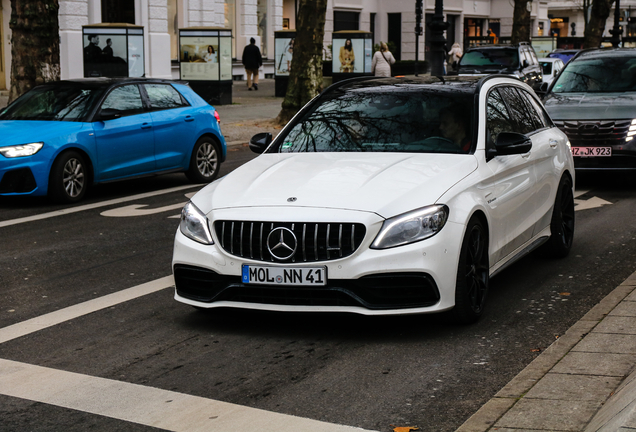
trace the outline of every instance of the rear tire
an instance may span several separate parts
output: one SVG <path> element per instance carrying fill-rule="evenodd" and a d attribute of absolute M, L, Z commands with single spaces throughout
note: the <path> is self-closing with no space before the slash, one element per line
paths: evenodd
<path fill-rule="evenodd" d="M 218 176 L 220 169 L 220 155 L 219 146 L 213 138 L 207 137 L 203 137 L 198 140 L 193 149 L 189 168 L 186 174 L 189 180 L 195 183 L 208 183 L 212 181 Z"/>
<path fill-rule="evenodd" d="M 79 153 L 75 151 L 67 151 L 59 156 L 54 162 L 52 166 L 49 178 L 48 194 L 51 199 L 57 202 L 64 203 L 74 203 L 80 201 L 84 196 L 88 187 L 88 175 L 87 165 L 83 156 Z"/>
<path fill-rule="evenodd" d="M 457 273 L 455 296 L 455 306 L 453 310 L 455 321 L 461 324 L 468 324 L 476 322 L 482 316 L 488 291 L 489 279 L 488 234 L 482 222 L 477 218 L 473 218 L 469 221 L 461 247 Z"/>
<path fill-rule="evenodd" d="M 568 255 L 573 242 L 575 221 L 574 201 L 572 187 L 572 182 L 568 176 L 564 176 L 560 182 L 555 201 L 550 227 L 551 231 L 551 235 L 549 239 L 540 249 L 541 252 L 551 258 L 563 258 Z"/>

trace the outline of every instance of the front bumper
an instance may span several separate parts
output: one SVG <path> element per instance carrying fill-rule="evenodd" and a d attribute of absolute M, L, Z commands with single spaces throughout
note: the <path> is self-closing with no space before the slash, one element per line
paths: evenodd
<path fill-rule="evenodd" d="M 287 264 L 265 263 L 231 255 L 221 248 L 214 233 L 215 245 L 205 245 L 192 241 L 177 230 L 174 247 L 173 266 L 175 281 L 175 300 L 201 308 L 229 307 L 277 311 L 328 312 L 349 312 L 367 315 L 384 315 L 440 312 L 453 308 L 459 250 L 464 233 L 464 225 L 450 222 L 435 236 L 419 242 L 389 249 L 377 250 L 368 248 L 382 226 L 382 218 L 369 214 L 363 222 L 367 228 L 367 233 L 360 247 L 352 255 L 345 258 L 328 261 L 310 262 L 311 266 L 325 266 L 327 270 L 327 285 L 319 287 L 245 284 L 241 279 L 241 268 L 243 264 L 294 267 L 306 267 L 310 263 L 293 263 Z M 343 220 L 341 216 L 330 220 Z"/>

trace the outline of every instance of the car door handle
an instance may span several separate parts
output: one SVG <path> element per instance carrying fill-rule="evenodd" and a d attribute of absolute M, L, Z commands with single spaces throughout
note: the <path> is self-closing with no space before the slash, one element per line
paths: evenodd
<path fill-rule="evenodd" d="M 143 123 L 141 126 L 142 129 L 148 129 L 152 127 L 153 126 L 149 123 Z"/>
<path fill-rule="evenodd" d="M 549 142 L 550 147 L 552 148 L 556 148 L 558 145 L 558 141 L 554 139 L 550 139 Z"/>
<path fill-rule="evenodd" d="M 191 122 L 195 120 L 194 119 L 192 116 L 188 115 L 189 116 L 186 116 L 184 120 L 187 122 Z"/>

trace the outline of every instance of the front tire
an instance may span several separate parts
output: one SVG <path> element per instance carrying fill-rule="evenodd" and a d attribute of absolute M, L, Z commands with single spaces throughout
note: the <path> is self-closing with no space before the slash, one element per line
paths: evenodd
<path fill-rule="evenodd" d="M 575 219 L 574 200 L 572 188 L 572 180 L 565 175 L 560 182 L 555 201 L 550 227 L 551 231 L 551 235 L 548 241 L 542 246 L 541 251 L 546 255 L 552 258 L 563 258 L 567 256 L 572 246 L 574 234 Z"/>
<path fill-rule="evenodd" d="M 191 182 L 198 183 L 208 183 L 212 181 L 218 176 L 220 169 L 220 154 L 219 147 L 215 140 L 209 137 L 203 137 L 198 140 L 193 149 L 189 168 L 186 175 Z"/>
<path fill-rule="evenodd" d="M 69 151 L 60 155 L 53 163 L 49 179 L 49 186 L 48 191 L 49 195 L 54 201 L 64 203 L 74 203 L 80 201 L 84 196 L 88 186 L 87 165 L 83 156 L 79 153 L 75 151 Z"/>
<path fill-rule="evenodd" d="M 489 280 L 488 234 L 482 222 L 478 218 L 474 218 L 469 221 L 461 247 L 457 274 L 455 294 L 455 306 L 453 310 L 455 321 L 462 324 L 469 324 L 477 321 L 482 316 L 487 296 Z"/>

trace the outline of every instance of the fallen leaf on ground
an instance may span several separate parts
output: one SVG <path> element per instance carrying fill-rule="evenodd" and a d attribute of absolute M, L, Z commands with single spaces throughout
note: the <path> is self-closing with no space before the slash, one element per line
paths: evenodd
<path fill-rule="evenodd" d="M 534 348 L 536 349 L 531 349 L 531 352 L 539 352 L 542 350 L 539 348 Z"/>
<path fill-rule="evenodd" d="M 562 292 L 564 293 L 559 293 L 559 295 L 564 296 L 568 296 L 572 295 L 568 292 Z"/>
<path fill-rule="evenodd" d="M 412 426 L 400 427 L 396 427 L 393 425 L 389 425 L 392 427 L 394 427 L 393 432 L 408 432 L 415 431 L 419 430 L 419 427 Z"/>

